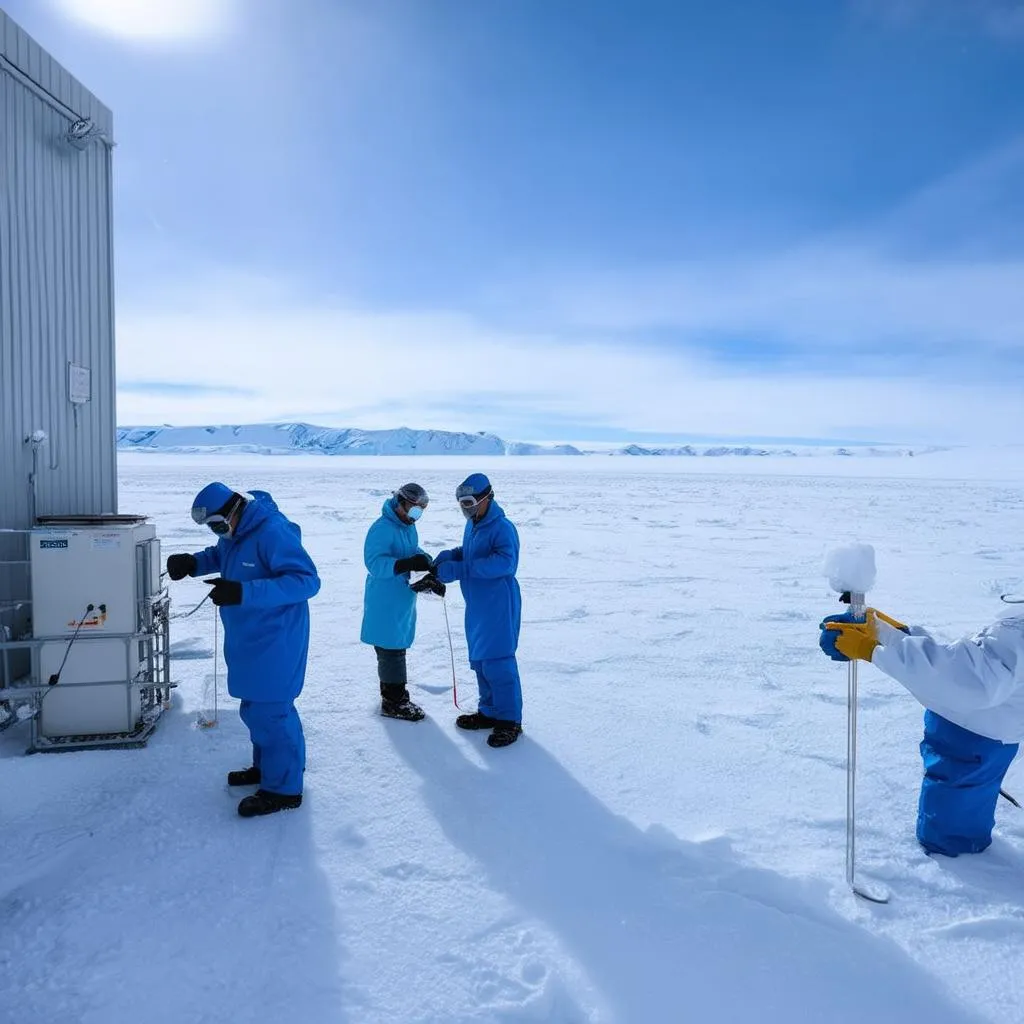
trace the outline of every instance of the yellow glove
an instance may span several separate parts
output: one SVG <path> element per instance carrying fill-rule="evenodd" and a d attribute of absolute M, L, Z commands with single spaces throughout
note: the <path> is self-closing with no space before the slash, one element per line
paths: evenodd
<path fill-rule="evenodd" d="M 874 650 L 878 644 L 874 625 L 869 614 L 867 622 L 859 623 L 836 621 L 826 621 L 823 628 L 840 633 L 835 642 L 836 649 L 848 659 L 870 661 Z"/>
<path fill-rule="evenodd" d="M 868 608 L 867 611 L 869 620 L 873 615 L 890 626 L 908 634 L 909 630 L 905 624 L 873 608 Z"/>

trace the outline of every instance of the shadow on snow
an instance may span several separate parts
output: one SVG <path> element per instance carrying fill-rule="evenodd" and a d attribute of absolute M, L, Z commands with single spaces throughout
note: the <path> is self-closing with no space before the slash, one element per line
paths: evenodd
<path fill-rule="evenodd" d="M 497 752 L 481 745 L 489 764 L 484 770 L 468 760 L 457 745 L 429 718 L 420 725 L 386 729 L 401 758 L 423 778 L 423 799 L 452 843 L 476 861 L 491 888 L 552 929 L 602 994 L 615 1021 L 696 1020 L 826 1020 L 830 1022 L 964 1022 L 976 1020 L 891 941 L 871 935 L 829 909 L 813 903 L 806 886 L 771 871 L 744 865 L 724 838 L 703 843 L 683 842 L 657 826 L 644 832 L 597 801 L 556 759 L 527 736 L 513 748 Z"/>

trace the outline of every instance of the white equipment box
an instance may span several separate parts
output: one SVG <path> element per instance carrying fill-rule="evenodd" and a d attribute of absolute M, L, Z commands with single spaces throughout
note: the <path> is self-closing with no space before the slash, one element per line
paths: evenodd
<path fill-rule="evenodd" d="M 133 732 L 141 719 L 141 694 L 136 684 L 148 646 L 137 637 L 149 628 L 152 605 L 160 593 L 160 555 L 155 526 L 133 516 L 47 518 L 46 525 L 33 529 L 30 539 L 33 635 L 43 641 L 38 648 L 37 678 L 44 684 L 59 672 L 59 681 L 43 693 L 38 730 L 43 737 L 89 736 Z"/>

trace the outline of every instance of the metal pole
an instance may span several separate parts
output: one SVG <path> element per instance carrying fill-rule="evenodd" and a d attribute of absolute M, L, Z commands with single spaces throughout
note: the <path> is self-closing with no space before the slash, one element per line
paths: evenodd
<path fill-rule="evenodd" d="M 856 794 L 857 740 L 858 679 L 858 665 L 856 659 L 851 659 L 848 666 L 848 703 L 846 845 L 846 881 L 854 894 L 871 902 L 884 904 L 888 902 L 888 896 L 875 895 L 858 886 L 855 879 Z M 850 611 L 855 620 L 863 622 L 866 618 L 866 603 L 864 594 L 850 593 Z"/>
<path fill-rule="evenodd" d="M 217 607 L 213 606 L 214 610 L 214 703 L 213 724 L 217 724 L 218 720 L 218 675 L 219 653 L 219 631 L 218 627 L 219 619 L 219 613 Z"/>
<path fill-rule="evenodd" d="M 855 813 L 857 710 L 858 673 L 856 660 L 851 660 L 848 667 L 848 725 L 847 748 L 847 789 L 846 812 L 846 879 L 849 886 L 854 890 L 855 858 Z"/>
<path fill-rule="evenodd" d="M 449 645 L 453 685 L 453 701 L 456 708 L 461 710 L 458 706 L 456 673 L 454 655 L 454 651 L 448 615 L 447 611 L 446 598 L 442 595 L 442 600 L 448 641 Z"/>

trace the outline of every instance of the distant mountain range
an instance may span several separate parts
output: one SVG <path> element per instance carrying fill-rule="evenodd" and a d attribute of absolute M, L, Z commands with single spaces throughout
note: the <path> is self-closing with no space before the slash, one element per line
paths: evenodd
<path fill-rule="evenodd" d="M 481 432 L 477 434 L 402 428 L 375 431 L 350 428 L 330 428 L 301 423 L 173 427 L 165 426 L 121 427 L 117 429 L 117 444 L 120 449 L 186 453 L 209 452 L 213 453 L 244 452 L 272 455 L 305 453 L 323 455 L 538 455 L 581 455 L 581 451 L 569 445 L 542 445 L 505 441 L 494 435 Z"/>
<path fill-rule="evenodd" d="M 303 423 L 190 426 L 127 426 L 116 428 L 117 447 L 122 450 L 167 453 L 251 453 L 267 455 L 310 454 L 340 456 L 351 455 L 458 455 L 501 456 L 562 455 L 735 457 L 833 455 L 860 456 L 914 456 L 945 449 L 930 447 L 915 448 L 879 445 L 847 447 L 819 446 L 764 447 L 745 445 L 712 445 L 644 446 L 633 444 L 618 447 L 582 448 L 567 444 L 541 444 L 506 441 L 493 434 L 406 429 L 372 430 L 321 427 Z"/>

